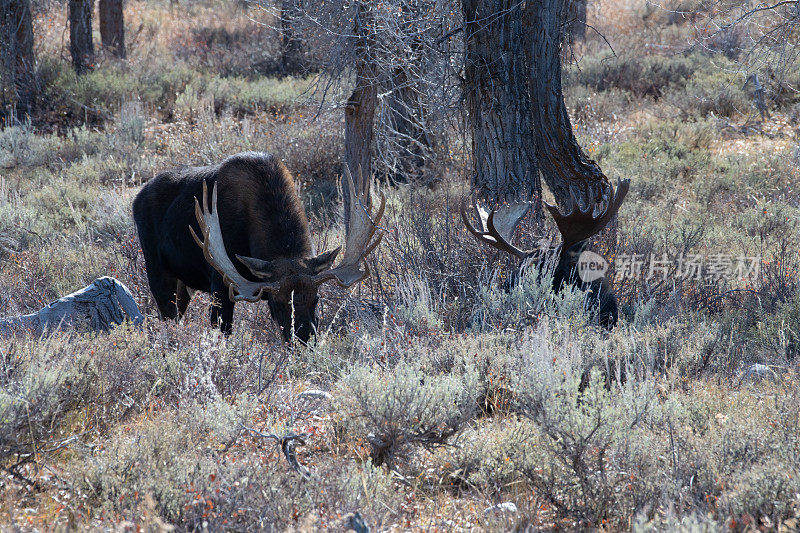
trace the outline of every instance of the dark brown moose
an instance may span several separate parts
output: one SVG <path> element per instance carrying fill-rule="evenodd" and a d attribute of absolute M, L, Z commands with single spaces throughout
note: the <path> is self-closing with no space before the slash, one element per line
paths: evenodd
<path fill-rule="evenodd" d="M 474 207 L 480 219 L 481 230 L 470 224 L 465 201 L 462 207 L 462 218 L 468 230 L 479 240 L 518 259 L 520 265 L 517 276 L 530 266 L 535 265 L 541 273 L 549 258 L 556 257 L 552 286 L 556 293 L 568 285 L 572 285 L 592 294 L 598 304 L 597 317 L 599 324 L 607 329 L 614 328 L 618 319 L 618 308 L 616 298 L 607 280 L 603 277 L 589 281 L 583 281 L 578 274 L 578 262 L 588 243 L 588 239 L 602 230 L 618 211 L 629 189 L 629 180 L 618 181 L 616 193 L 611 185 L 607 189 L 607 197 L 598 198 L 599 202 L 590 202 L 586 209 L 582 209 L 578 200 L 571 194 L 570 212 L 562 215 L 558 208 L 545 202 L 545 206 L 555 221 L 562 237 L 561 245 L 546 249 L 522 250 L 510 243 L 519 221 L 528 213 L 531 203 L 522 202 L 505 205 L 487 212 L 484 208 Z M 595 217 L 593 213 L 597 203 L 606 205 Z"/>
<path fill-rule="evenodd" d="M 133 202 L 133 212 L 145 260 L 149 285 L 163 319 L 181 319 L 193 293 L 198 290 L 212 294 L 211 322 L 227 334 L 231 331 L 235 301 L 255 302 L 265 298 L 286 342 L 294 335 L 305 343 L 316 330 L 319 321 L 316 312 L 319 285 L 333 279 L 346 288 L 370 276 L 365 257 L 380 243 L 381 235 L 374 237 L 385 206 L 383 194 L 374 220 L 367 209 L 369 190 L 359 198 L 355 195 L 352 177 L 346 172 L 346 181 L 353 201 L 349 214 L 349 227 L 343 259 L 337 267 L 332 267 L 340 248 L 314 256 L 311 251 L 311 240 L 307 219 L 290 174 L 284 165 L 270 154 L 249 152 L 231 156 L 218 165 L 178 169 L 161 173 L 145 185 Z M 208 187 L 213 188 L 209 206 Z"/>

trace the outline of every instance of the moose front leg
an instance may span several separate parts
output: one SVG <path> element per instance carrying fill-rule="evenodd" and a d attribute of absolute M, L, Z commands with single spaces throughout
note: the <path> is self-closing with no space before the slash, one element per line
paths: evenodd
<path fill-rule="evenodd" d="M 212 326 L 219 326 L 221 331 L 226 335 L 231 334 L 234 306 L 234 302 L 230 301 L 228 291 L 220 276 L 215 276 L 211 286 L 212 298 L 212 304 L 210 314 L 210 319 Z"/>

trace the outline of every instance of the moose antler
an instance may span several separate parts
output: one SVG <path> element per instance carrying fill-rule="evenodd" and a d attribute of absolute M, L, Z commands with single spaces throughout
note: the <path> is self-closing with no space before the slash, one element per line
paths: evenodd
<path fill-rule="evenodd" d="M 618 211 L 629 189 L 630 179 L 618 180 L 616 190 L 610 184 L 601 200 L 607 199 L 604 210 L 595 217 L 593 214 L 596 202 L 590 202 L 586 209 L 582 211 L 579 201 L 570 189 L 571 202 L 570 210 L 566 215 L 562 215 L 558 208 L 545 202 L 546 207 L 554 219 L 562 236 L 562 250 L 567 250 L 579 242 L 590 237 L 603 229 Z M 461 211 L 463 221 L 468 230 L 479 240 L 497 249 L 508 253 L 523 261 L 535 251 L 524 251 L 511 244 L 513 234 L 519 222 L 527 213 L 531 203 L 524 202 L 505 205 L 487 212 L 483 207 L 473 205 L 481 221 L 481 231 L 474 227 L 470 222 L 466 210 L 466 198 Z"/>
<path fill-rule="evenodd" d="M 466 210 L 466 198 L 462 204 L 461 214 L 463 221 L 468 230 L 479 240 L 497 249 L 508 253 L 522 260 L 530 253 L 522 250 L 511 244 L 513 234 L 520 220 L 526 215 L 530 208 L 530 203 L 523 202 L 505 205 L 488 212 L 482 207 L 473 204 L 474 209 L 478 215 L 481 223 L 481 231 L 474 227 L 470 222 Z"/>
<path fill-rule="evenodd" d="M 313 283 L 319 285 L 329 280 L 334 279 L 342 286 L 346 288 L 364 279 L 370 275 L 370 271 L 365 259 L 380 242 L 384 235 L 380 234 L 373 240 L 385 208 L 385 196 L 381 193 L 381 202 L 374 219 L 371 215 L 371 209 L 366 208 L 369 203 L 369 188 L 363 193 L 357 196 L 355 190 L 353 179 L 348 167 L 344 166 L 345 178 L 351 199 L 350 210 L 346 213 L 349 223 L 349 231 L 346 238 L 344 255 L 340 264 L 336 267 L 322 272 L 313 277 Z"/>
<path fill-rule="evenodd" d="M 234 301 L 242 301 L 255 302 L 261 299 L 264 291 L 275 292 L 280 291 L 280 282 L 253 282 L 243 277 L 237 270 L 231 261 L 225 249 L 220 224 L 217 207 L 217 185 L 215 181 L 212 192 L 211 210 L 209 211 L 206 180 L 203 180 L 203 201 L 202 210 L 197 198 L 195 198 L 195 212 L 203 237 L 202 241 L 190 225 L 190 232 L 195 241 L 202 249 L 207 262 L 223 276 L 224 283 L 229 287 L 229 300 Z"/>
<path fill-rule="evenodd" d="M 590 202 L 585 211 L 582 209 L 578 200 L 570 188 L 571 205 L 568 213 L 562 215 L 557 206 L 545 202 L 545 206 L 551 214 L 557 225 L 562 236 L 563 242 L 562 249 L 568 249 L 575 244 L 596 234 L 604 228 L 618 211 L 629 189 L 630 179 L 618 180 L 616 190 L 610 184 L 607 189 L 607 201 L 603 210 L 595 217 L 593 213 L 595 204 Z"/>

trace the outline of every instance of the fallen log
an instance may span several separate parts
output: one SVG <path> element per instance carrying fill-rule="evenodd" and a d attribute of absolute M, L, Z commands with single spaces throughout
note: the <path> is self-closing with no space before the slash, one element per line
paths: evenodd
<path fill-rule="evenodd" d="M 0 319 L 0 335 L 10 335 L 25 332 L 29 332 L 38 335 L 48 331 L 75 329 L 88 329 L 92 331 L 105 332 L 130 319 L 136 326 L 142 323 L 143 317 L 131 293 L 124 284 L 112 277 L 102 277 L 93 281 L 89 286 L 54 301 L 36 313 Z"/>

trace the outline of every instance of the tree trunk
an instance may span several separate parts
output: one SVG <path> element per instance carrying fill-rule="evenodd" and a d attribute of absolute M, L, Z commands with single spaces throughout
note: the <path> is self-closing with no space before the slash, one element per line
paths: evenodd
<path fill-rule="evenodd" d="M 396 68 L 392 75 L 392 90 L 386 98 L 387 105 L 390 142 L 394 144 L 393 148 L 395 163 L 391 165 L 392 174 L 391 179 L 396 182 L 404 182 L 418 178 L 421 174 L 430 151 L 430 144 L 425 125 L 425 107 L 421 94 L 403 66 Z"/>
<path fill-rule="evenodd" d="M 586 208 L 590 200 L 600 200 L 610 187 L 609 181 L 599 166 L 583 152 L 574 135 L 570 119 L 564 101 L 562 89 L 561 49 L 564 41 L 563 25 L 568 5 L 564 0 L 534 0 L 526 3 L 526 49 L 530 67 L 529 86 L 533 123 L 533 129 L 538 159 L 542 175 L 562 211 L 571 208 L 570 189 Z M 603 253 L 609 256 L 616 251 L 617 219 L 616 215 L 601 233 L 593 239 Z"/>
<path fill-rule="evenodd" d="M 74 69 L 78 75 L 84 74 L 92 68 L 94 63 L 94 50 L 92 38 L 92 8 L 93 4 L 92 0 L 69 0 L 70 52 Z"/>
<path fill-rule="evenodd" d="M 562 92 L 561 46 L 563 42 L 562 26 L 567 4 L 564 0 L 538 0 L 526 2 L 526 50 L 530 67 L 529 86 L 533 131 L 538 159 L 543 178 L 560 207 L 569 207 L 571 188 L 579 198 L 594 198 L 608 186 L 608 180 L 598 165 L 584 154 L 574 135 Z"/>
<path fill-rule="evenodd" d="M 282 0 L 281 16 L 280 20 L 282 39 L 281 62 L 281 67 L 284 74 L 291 74 L 299 71 L 302 64 L 301 57 L 302 53 L 301 42 L 295 32 L 294 25 L 301 12 L 301 0 Z"/>
<path fill-rule="evenodd" d="M 587 12 L 587 8 L 588 0 L 568 0 L 569 4 L 569 7 L 567 23 L 567 33 L 570 38 L 574 40 L 584 40 L 586 32 Z"/>
<path fill-rule="evenodd" d="M 10 100 L 15 108 L 17 116 L 22 117 L 29 115 L 34 104 L 37 91 L 37 85 L 35 77 L 35 61 L 33 47 L 33 32 L 30 0 L 0 0 L 0 51 L 2 58 L 3 102 Z"/>
<path fill-rule="evenodd" d="M 472 134 L 473 183 L 479 197 L 498 202 L 516 200 L 533 200 L 538 203 L 541 193 L 535 149 L 531 133 L 530 101 L 527 88 L 528 74 L 525 63 L 524 44 L 521 4 L 515 0 L 462 0 L 466 49 L 465 54 L 465 92 L 470 130 Z"/>
<path fill-rule="evenodd" d="M 425 18 L 424 5 L 417 2 L 407 1 L 401 3 L 402 29 L 401 34 L 407 36 L 407 40 L 390 61 L 395 65 L 391 72 L 385 100 L 385 118 L 389 131 L 387 136 L 388 152 L 383 158 L 389 169 L 390 179 L 395 182 L 404 182 L 421 177 L 426 162 L 431 155 L 431 146 L 426 119 L 427 111 L 424 95 L 420 89 L 420 80 L 424 79 L 423 38 L 419 22 Z"/>
<path fill-rule="evenodd" d="M 103 47 L 112 50 L 115 56 L 122 58 L 126 57 L 124 33 L 124 23 L 123 0 L 99 0 L 98 8 L 99 28 Z"/>
<path fill-rule="evenodd" d="M 372 44 L 369 7 L 363 2 L 359 2 L 356 11 L 354 34 L 355 38 L 355 70 L 356 76 L 355 87 L 345 107 L 345 164 L 349 167 L 355 181 L 356 194 L 364 193 L 369 190 L 369 182 L 371 175 L 372 146 L 374 134 L 374 120 L 377 101 L 377 83 L 372 54 L 373 48 Z M 344 212 L 349 213 L 351 200 L 347 186 L 342 185 Z M 345 221 L 346 232 L 350 230 L 347 215 Z"/>

